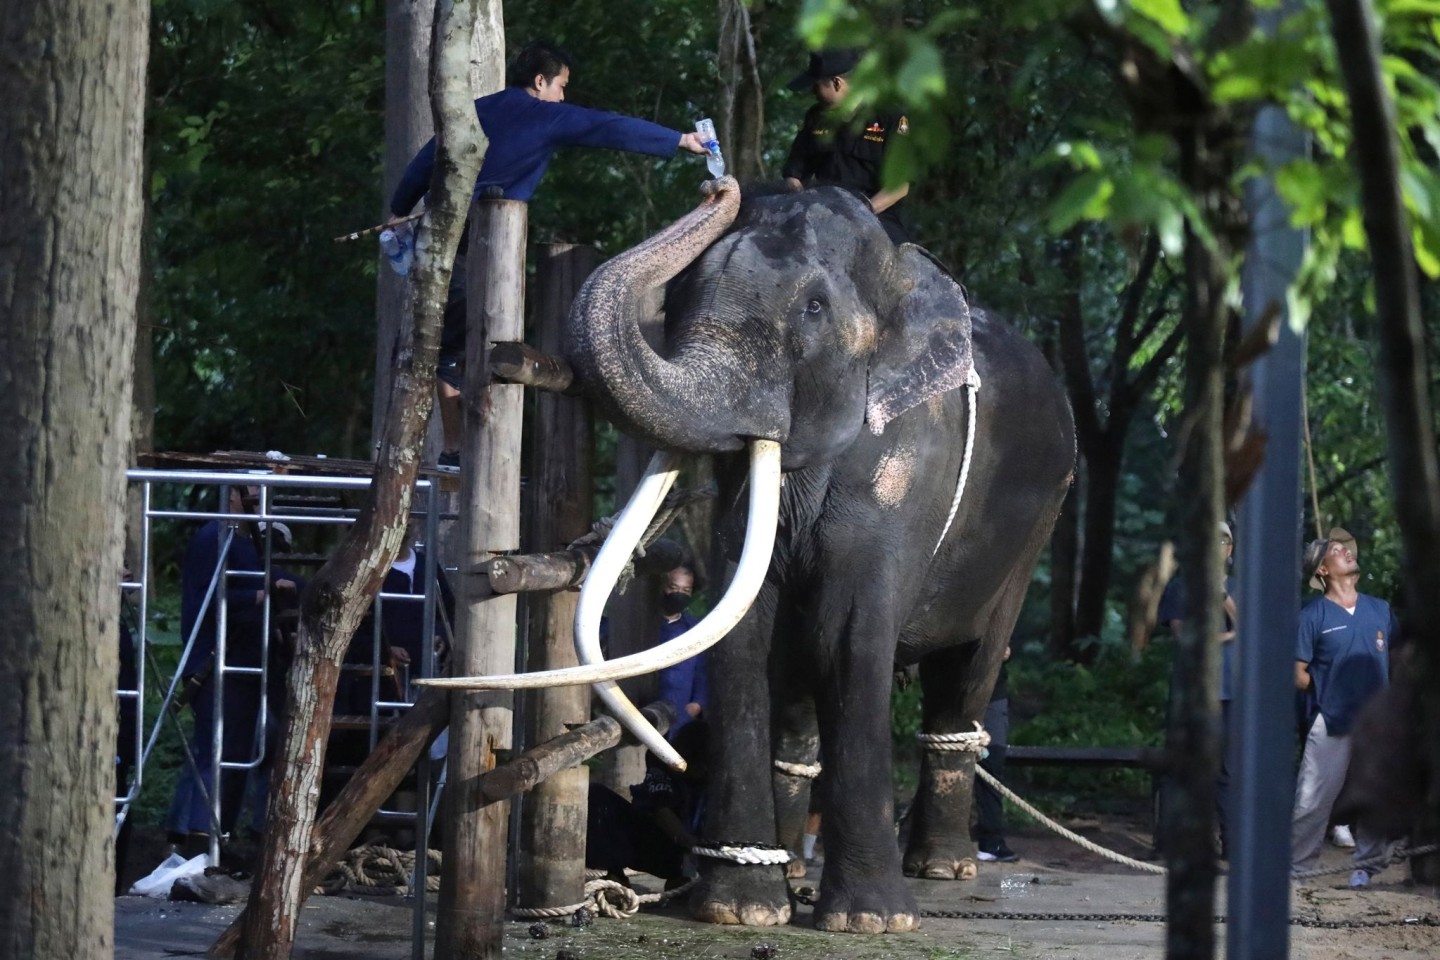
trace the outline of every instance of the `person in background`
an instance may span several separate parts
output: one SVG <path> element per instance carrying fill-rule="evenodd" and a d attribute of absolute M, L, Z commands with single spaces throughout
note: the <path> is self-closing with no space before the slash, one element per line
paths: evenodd
<path fill-rule="evenodd" d="M 977 814 L 974 837 L 978 847 L 978 857 L 981 861 L 1009 863 L 1019 860 L 1018 855 L 1008 847 L 1005 836 L 1005 826 L 1002 796 L 996 789 L 977 775 L 975 785 L 975 801 Z M 1002 664 L 984 718 L 984 729 L 990 734 L 990 743 L 978 766 L 1003 783 L 1009 728 L 1007 663 L 1011 655 L 1011 648 L 1007 643 Z"/>
<path fill-rule="evenodd" d="M 273 563 L 269 582 L 263 576 L 263 533 L 244 517 L 252 513 L 258 497 L 258 487 L 230 486 L 227 517 L 209 521 L 198 530 L 187 547 L 181 573 L 181 636 L 196 638 L 183 669 L 184 684 L 179 699 L 194 711 L 193 757 L 205 791 L 196 788 L 194 771 L 182 770 L 171 811 L 172 841 L 185 846 L 192 856 L 208 845 L 212 814 L 204 796 L 214 797 L 218 779 L 222 833 L 231 834 L 245 796 L 246 770 L 231 769 L 218 776 L 213 756 L 219 594 L 223 589 L 226 603 L 225 662 L 228 666 L 260 667 L 265 643 L 263 626 L 266 595 L 272 595 L 272 636 L 280 610 L 297 604 L 300 581 Z M 222 760 L 243 762 L 255 755 L 262 696 L 259 675 L 230 674 L 223 679 Z M 233 529 L 222 578 L 217 582 L 216 595 L 205 601 L 220 565 L 222 548 Z M 267 736 L 274 733 L 279 704 L 270 702 Z M 283 676 L 271 669 L 271 694 L 283 687 Z M 271 644 L 271 656 L 279 655 L 278 645 Z"/>
<path fill-rule="evenodd" d="M 1235 649 L 1237 613 L 1234 598 L 1234 578 L 1230 571 L 1234 549 L 1233 530 L 1227 522 L 1221 521 L 1218 526 L 1222 563 L 1224 568 L 1223 629 L 1214 639 L 1220 645 L 1221 663 L 1219 696 L 1220 716 L 1220 764 L 1215 786 L 1216 817 L 1219 834 L 1219 853 L 1222 860 L 1228 857 L 1228 835 L 1227 828 L 1229 808 L 1231 705 L 1234 697 Z M 1158 620 L 1167 626 L 1175 640 L 1179 641 L 1186 612 L 1187 600 L 1183 575 L 1177 574 L 1167 585 L 1160 602 Z M 1171 787 L 1167 777 L 1157 777 L 1157 805 L 1164 802 Z M 1161 820 L 1157 809 L 1156 824 Z M 1160 845 L 1156 842 L 1156 852 L 1158 856 Z"/>
<path fill-rule="evenodd" d="M 541 42 L 524 47 L 511 65 L 506 90 L 475 100 L 475 110 L 489 143 L 475 186 L 474 197 L 530 201 L 556 150 L 563 147 L 594 147 L 670 159 L 679 149 L 702 155 L 706 152 L 695 132 L 684 133 L 645 120 L 574 106 L 564 102 L 573 67 L 569 57 L 556 46 Z M 468 225 L 457 253 L 445 308 L 437 374 L 443 441 L 439 467 L 458 470 L 462 423 L 461 391 L 464 385 L 466 310 L 465 254 L 468 246 Z M 392 225 L 409 214 L 428 191 L 435 160 L 436 143 L 433 138 L 412 158 L 391 198 Z"/>
<path fill-rule="evenodd" d="M 1314 868 L 1322 848 L 1331 810 L 1343 786 L 1350 761 L 1350 732 L 1360 709 L 1389 683 L 1389 648 L 1397 640 L 1398 624 L 1387 602 L 1357 591 L 1360 568 L 1354 552 L 1343 537 L 1332 535 L 1309 542 L 1303 553 L 1303 579 L 1323 594 L 1302 607 L 1296 649 L 1296 689 L 1312 693 L 1316 711 L 1305 740 L 1296 789 L 1292 823 L 1292 874 Z M 1386 844 L 1361 821 L 1351 825 L 1357 842 L 1353 857 L 1357 865 L 1349 880 L 1351 888 L 1365 887 L 1382 867 L 1360 865 L 1383 855 Z"/>
<path fill-rule="evenodd" d="M 835 185 L 856 191 L 866 199 L 892 241 L 898 245 L 911 239 L 903 214 L 903 202 L 909 191 L 908 182 L 888 190 L 883 187 L 883 169 L 886 153 L 895 138 L 909 135 L 909 117 L 894 112 L 869 115 L 862 119 L 840 113 L 841 105 L 850 89 L 849 76 L 859 63 L 864 52 L 855 48 L 811 52 L 809 68 L 789 82 L 790 90 L 811 89 L 817 102 L 805 115 L 782 170 L 782 176 L 794 191 L 812 186 Z"/>
<path fill-rule="evenodd" d="M 659 675 L 660 698 L 671 704 L 676 713 L 676 719 L 667 736 L 673 740 L 689 723 L 703 715 L 708 699 L 708 678 L 705 652 L 662 670 Z M 657 643 L 662 644 L 679 637 L 697 623 L 698 619 L 685 611 L 692 599 L 695 586 L 695 576 L 691 566 L 683 564 L 666 573 L 661 604 L 662 617 Z"/>

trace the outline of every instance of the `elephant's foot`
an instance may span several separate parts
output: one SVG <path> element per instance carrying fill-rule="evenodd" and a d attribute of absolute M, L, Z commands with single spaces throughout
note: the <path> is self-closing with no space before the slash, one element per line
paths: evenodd
<path fill-rule="evenodd" d="M 781 871 L 772 866 L 744 865 L 720 862 L 707 864 L 703 869 L 701 879 L 690 899 L 691 917 L 704 922 L 731 925 L 760 926 L 775 926 L 787 924 L 791 917 L 789 890 Z"/>
<path fill-rule="evenodd" d="M 968 841 L 963 844 L 951 843 L 912 842 L 903 859 L 903 869 L 906 876 L 935 880 L 973 880 L 979 874 L 974 843 Z"/>
<path fill-rule="evenodd" d="M 912 932 L 920 926 L 919 907 L 901 877 L 886 879 L 867 877 L 851 882 L 827 875 L 822 883 L 821 896 L 814 913 L 816 928 L 823 931 L 865 934 Z"/>

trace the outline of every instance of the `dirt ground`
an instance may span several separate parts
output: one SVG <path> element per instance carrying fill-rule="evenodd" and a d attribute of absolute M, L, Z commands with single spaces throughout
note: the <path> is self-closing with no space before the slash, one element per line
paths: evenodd
<path fill-rule="evenodd" d="M 927 917 L 917 933 L 868 938 L 815 932 L 808 907 L 801 906 L 789 927 L 765 929 L 712 927 L 689 921 L 682 906 L 645 912 L 630 920 L 599 919 L 588 929 L 576 930 L 559 921 L 548 923 L 546 939 L 532 939 L 529 921 L 507 924 L 506 953 L 529 960 L 550 960 L 566 950 L 579 960 L 697 960 L 701 958 L 749 958 L 756 947 L 773 944 L 775 960 L 963 960 L 1001 955 L 1038 960 L 1125 960 L 1163 957 L 1164 925 L 1158 921 L 1085 919 L 1102 914 L 1163 915 L 1164 879 L 1116 865 L 1037 828 L 1017 832 L 1010 840 L 1021 861 L 1010 864 L 983 864 L 979 880 L 967 883 L 911 881 L 923 911 L 1052 915 L 1047 919 L 955 919 Z M 1328 929 L 1291 924 L 1290 956 L 1304 960 L 1429 960 L 1440 952 L 1440 890 L 1408 885 L 1404 866 L 1381 873 L 1369 889 L 1354 892 L 1345 887 L 1349 870 L 1292 887 L 1291 917 L 1326 921 L 1393 922 L 1397 925 Z M 304 910 L 296 960 L 409 960 L 412 909 L 408 901 L 391 897 L 315 897 Z M 123 897 L 116 902 L 116 960 L 144 960 L 200 954 L 240 909 Z M 1092 821 L 1078 832 L 1130 857 L 1146 855 L 1149 833 L 1131 823 Z M 1321 865 L 1344 869 L 1349 854 L 1328 848 Z M 795 885 L 818 885 L 824 873 L 821 866 Z M 1217 886 L 1216 913 L 1225 913 L 1224 879 Z M 1224 955 L 1225 926 L 1216 924 L 1217 955 Z M 636 886 L 659 889 L 641 877 Z"/>

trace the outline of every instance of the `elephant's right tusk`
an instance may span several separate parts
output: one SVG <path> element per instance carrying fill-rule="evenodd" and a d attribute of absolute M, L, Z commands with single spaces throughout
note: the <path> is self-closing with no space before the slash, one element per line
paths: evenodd
<path fill-rule="evenodd" d="M 705 618 L 692 629 L 663 645 L 613 660 L 532 673 L 478 677 L 442 678 L 414 681 L 419 684 L 454 689 L 528 689 L 612 681 L 649 673 L 688 660 L 714 645 L 740 621 L 757 596 L 769 567 L 778 523 L 781 445 L 769 440 L 752 440 L 749 485 L 749 519 L 740 561 L 728 590 Z M 617 718 L 659 756 L 672 764 L 684 764 L 668 743 L 631 704 Z M 582 593 L 582 610 L 589 610 Z M 640 526 L 648 524 L 648 515 Z"/>

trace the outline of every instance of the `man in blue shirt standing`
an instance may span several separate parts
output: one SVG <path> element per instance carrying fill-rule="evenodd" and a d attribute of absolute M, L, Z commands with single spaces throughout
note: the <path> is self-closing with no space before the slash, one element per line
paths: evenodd
<path fill-rule="evenodd" d="M 475 100 L 476 113 L 489 144 L 475 187 L 476 198 L 530 201 L 556 149 L 571 146 L 606 148 L 670 159 L 680 148 L 702 156 L 706 151 L 695 132 L 683 133 L 652 122 L 566 104 L 565 91 L 571 76 L 570 60 L 558 47 L 538 42 L 522 50 L 511 67 L 506 90 Z M 465 350 L 465 252 L 468 245 L 468 228 L 461 240 L 446 303 L 437 375 L 443 434 L 442 467 L 457 467 L 462 424 L 461 390 L 463 386 Z M 409 163 L 391 199 L 391 211 L 397 219 L 408 215 L 429 189 L 436 147 L 433 137 Z"/>
<path fill-rule="evenodd" d="M 1321 850 L 1331 809 L 1344 783 L 1350 759 L 1350 731 L 1363 704 L 1389 684 L 1388 654 L 1399 628 L 1388 603 L 1356 591 L 1360 569 L 1353 550 L 1343 538 L 1323 538 L 1312 541 L 1304 551 L 1303 574 L 1313 588 L 1324 592 L 1301 609 L 1296 659 L 1296 686 L 1311 693 L 1318 710 L 1309 728 L 1297 783 L 1292 824 L 1292 872 L 1313 868 Z M 1354 824 L 1357 842 L 1354 857 L 1357 864 L 1382 855 L 1385 844 L 1361 823 Z M 1352 887 L 1365 887 L 1379 866 L 1355 868 L 1349 881 Z"/>

